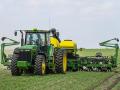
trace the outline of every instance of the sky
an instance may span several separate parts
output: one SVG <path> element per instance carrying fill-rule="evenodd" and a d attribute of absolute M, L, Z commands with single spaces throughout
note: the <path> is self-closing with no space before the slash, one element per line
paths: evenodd
<path fill-rule="evenodd" d="M 18 39 L 17 37 L 14 37 L 14 30 L 27 29 L 34 29 L 32 28 L 45 29 L 56 28 L 60 33 L 60 38 L 63 39 L 70 39 L 74 41 L 78 44 L 78 47 L 87 48 L 99 48 L 99 42 L 100 42 L 116 37 L 120 38 L 120 4 L 120 0 L 0 0 L 0 28 L 1 34 L 0 32 L 0 37 L 6 36 L 15 39 L 19 40 Z"/>

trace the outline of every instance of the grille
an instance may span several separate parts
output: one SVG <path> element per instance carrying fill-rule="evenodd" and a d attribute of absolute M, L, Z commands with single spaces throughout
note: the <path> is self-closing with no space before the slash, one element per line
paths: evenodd
<path fill-rule="evenodd" d="M 31 60 L 31 52 L 29 51 L 23 51 L 19 53 L 19 60 Z"/>

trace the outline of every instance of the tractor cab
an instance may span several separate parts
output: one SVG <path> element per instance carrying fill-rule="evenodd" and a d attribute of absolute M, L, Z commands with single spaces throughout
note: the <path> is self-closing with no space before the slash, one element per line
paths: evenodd
<path fill-rule="evenodd" d="M 5 47 L 8 46 L 17 45 L 21 43 L 21 46 L 14 49 L 13 56 L 12 54 L 11 62 L 9 64 L 11 71 L 12 75 L 20 75 L 24 72 L 30 73 L 30 72 L 35 74 L 38 75 L 45 75 L 43 74 L 50 72 L 48 71 L 52 71 L 60 73 L 66 73 L 67 67 L 67 56 L 65 50 L 61 48 L 59 48 L 59 44 L 60 42 L 56 32 L 56 30 L 53 35 L 52 30 L 39 30 L 35 29 L 33 30 L 19 30 L 15 31 L 15 36 L 17 36 L 17 33 L 20 32 L 21 34 L 21 42 L 16 41 L 8 38 L 7 37 L 3 37 L 2 40 L 3 41 L 6 39 L 8 39 L 13 42 L 11 43 L 2 43 L 1 46 L 1 63 L 4 65 L 8 66 L 8 60 L 10 60 L 10 59 L 6 57 L 6 55 L 4 51 Z"/>
<path fill-rule="evenodd" d="M 39 45 L 37 46 L 41 45 L 39 46 L 44 46 L 49 44 L 49 39 L 50 41 L 49 37 L 50 39 L 49 34 L 50 36 L 50 31 L 44 30 L 40 30 L 34 29 L 36 30 L 19 30 L 15 31 L 15 36 L 17 36 L 17 32 L 20 31 L 21 33 L 21 46 L 28 45 Z"/>
<path fill-rule="evenodd" d="M 47 49 L 50 45 L 50 32 L 46 30 L 40 30 L 34 29 L 36 30 L 24 30 L 20 31 L 21 33 L 21 46 L 19 47 L 14 50 L 14 54 L 19 54 L 19 58 L 17 58 L 21 61 L 28 61 L 31 63 L 29 64 L 34 64 L 34 60 L 37 54 L 42 54 L 46 56 L 48 51 L 48 49 Z M 15 36 L 17 36 L 17 32 L 19 31 L 16 31 L 15 34 Z M 23 64 L 21 63 L 21 64 L 18 65 L 22 65 L 18 67 L 22 67 Z"/>
<path fill-rule="evenodd" d="M 45 46 L 49 44 L 49 39 L 50 41 L 49 36 L 50 32 L 49 31 L 45 31 L 39 30 L 41 31 L 25 31 L 25 39 L 24 44 L 27 45 L 39 45 L 37 46 L 41 45 L 39 46 Z"/>

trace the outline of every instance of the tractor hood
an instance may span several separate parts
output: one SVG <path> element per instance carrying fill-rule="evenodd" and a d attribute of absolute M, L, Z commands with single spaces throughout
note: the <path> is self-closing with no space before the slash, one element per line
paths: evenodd
<path fill-rule="evenodd" d="M 37 45 L 25 45 L 20 47 L 19 48 L 19 49 L 26 50 L 30 50 L 37 49 Z"/>

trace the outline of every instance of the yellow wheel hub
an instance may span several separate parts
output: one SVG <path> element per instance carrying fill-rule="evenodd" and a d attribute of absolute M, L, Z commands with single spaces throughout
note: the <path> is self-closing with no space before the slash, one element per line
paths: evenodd
<path fill-rule="evenodd" d="M 46 68 L 45 62 L 43 60 L 42 65 L 42 74 L 45 74 Z"/>
<path fill-rule="evenodd" d="M 67 55 L 65 53 L 63 56 L 63 72 L 65 73 L 67 70 Z"/>

